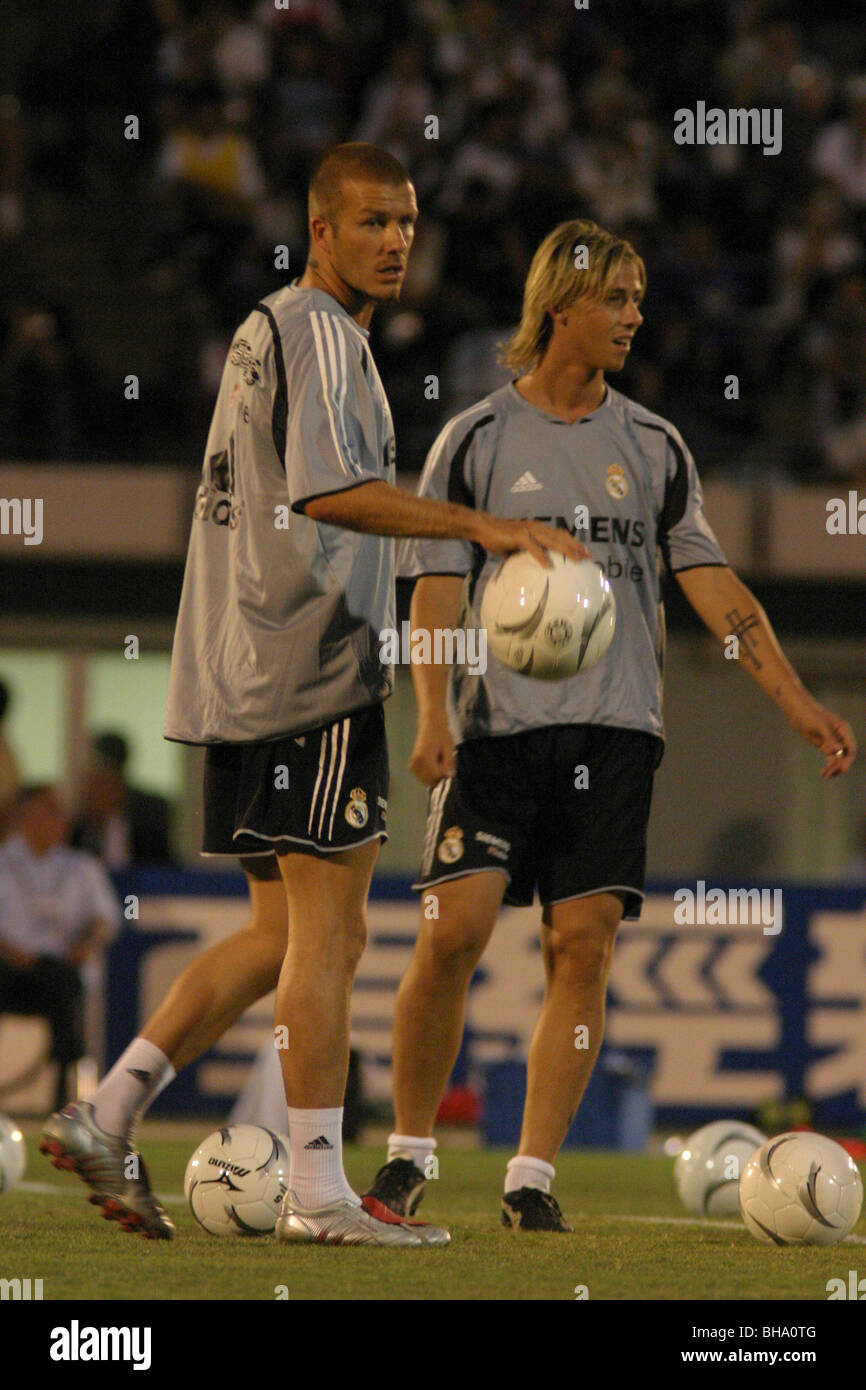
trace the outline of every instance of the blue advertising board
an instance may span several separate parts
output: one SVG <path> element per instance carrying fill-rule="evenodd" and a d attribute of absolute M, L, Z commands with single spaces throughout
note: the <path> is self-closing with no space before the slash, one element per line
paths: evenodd
<path fill-rule="evenodd" d="M 639 922 L 621 925 L 610 976 L 606 1045 L 647 1078 L 656 1121 L 663 1124 L 695 1124 L 718 1115 L 749 1116 L 765 1104 L 807 1096 L 818 1125 L 857 1127 L 866 1121 L 866 889 L 781 884 L 777 917 L 699 911 L 684 921 L 681 884 L 652 883 Z M 115 877 L 129 919 L 112 948 L 107 972 L 106 1061 L 110 1063 L 144 1023 L 178 972 L 198 951 L 244 925 L 248 910 L 245 883 L 241 875 L 194 871 L 142 871 Z M 474 1075 L 525 1059 L 543 991 L 537 908 L 505 909 L 471 988 L 461 1067 Z M 363 1055 L 367 1093 L 385 1100 L 390 1093 L 391 1019 L 396 988 L 409 960 L 420 908 L 405 879 L 376 879 L 368 913 L 370 934 L 353 995 L 353 1043 Z M 211 1051 L 177 1078 L 157 1103 L 162 1113 L 226 1114 L 257 1055 L 272 1039 L 272 1001 L 266 999 L 237 1022 Z"/>

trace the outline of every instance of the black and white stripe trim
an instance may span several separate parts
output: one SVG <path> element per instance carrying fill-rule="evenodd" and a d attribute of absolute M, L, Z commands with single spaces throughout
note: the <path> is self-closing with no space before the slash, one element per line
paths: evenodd
<path fill-rule="evenodd" d="M 274 358 L 277 381 L 272 410 L 272 434 L 274 445 L 284 472 L 286 467 L 285 459 L 288 423 L 288 400 L 286 372 L 280 332 L 274 315 L 266 304 L 260 302 L 255 309 L 264 315 L 270 327 L 274 350 Z"/>
<path fill-rule="evenodd" d="M 325 819 L 330 805 L 330 815 L 327 838 L 332 841 L 335 814 L 341 792 L 347 757 L 351 722 L 350 716 L 321 731 L 321 736 L 318 770 L 310 805 L 308 832 L 322 838 Z M 318 826 L 313 830 L 313 823 L 318 806 Z M 320 796 L 324 775 L 324 786 Z"/>
<path fill-rule="evenodd" d="M 346 427 L 345 408 L 349 374 L 344 323 L 338 316 L 313 309 L 309 316 L 313 335 L 332 441 L 337 460 L 347 477 L 357 477 L 362 471 L 362 463 L 354 455 Z"/>
<path fill-rule="evenodd" d="M 428 816 L 424 842 L 421 872 L 422 877 L 428 875 L 431 869 L 444 811 L 444 804 L 453 779 L 453 775 L 441 780 L 431 792 L 430 797 Z"/>

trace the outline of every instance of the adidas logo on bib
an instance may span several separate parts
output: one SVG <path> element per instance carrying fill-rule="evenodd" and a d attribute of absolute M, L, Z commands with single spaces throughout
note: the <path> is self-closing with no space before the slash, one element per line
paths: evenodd
<path fill-rule="evenodd" d="M 543 486 L 528 469 L 514 484 L 509 490 L 513 494 L 539 490 L 543 490 Z"/>

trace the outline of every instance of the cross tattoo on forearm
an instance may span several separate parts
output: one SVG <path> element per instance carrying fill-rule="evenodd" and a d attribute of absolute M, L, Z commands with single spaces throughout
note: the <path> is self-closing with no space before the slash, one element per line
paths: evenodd
<path fill-rule="evenodd" d="M 738 608 L 734 608 L 725 614 L 727 620 L 731 625 L 731 635 L 736 637 L 745 658 L 751 662 L 756 670 L 762 670 L 762 664 L 755 653 L 747 635 L 749 631 L 759 626 L 758 614 L 751 612 L 744 617 L 739 614 Z"/>

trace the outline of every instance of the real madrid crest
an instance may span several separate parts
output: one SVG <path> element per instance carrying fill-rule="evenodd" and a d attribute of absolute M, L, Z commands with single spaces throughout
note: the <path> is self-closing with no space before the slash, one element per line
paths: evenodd
<path fill-rule="evenodd" d="M 605 488 L 608 494 L 616 500 L 620 500 L 626 496 L 629 490 L 628 482 L 623 469 L 619 464 L 614 463 L 609 465 L 605 482 Z"/>
<path fill-rule="evenodd" d="M 345 817 L 350 826 L 359 829 L 364 827 L 367 823 L 369 814 L 365 790 L 355 787 L 350 794 L 350 799 L 345 809 Z"/>
<path fill-rule="evenodd" d="M 462 829 L 458 827 L 451 827 L 446 830 L 437 852 L 437 856 L 441 862 L 448 864 L 455 863 L 462 857 L 464 852 L 463 835 Z"/>

